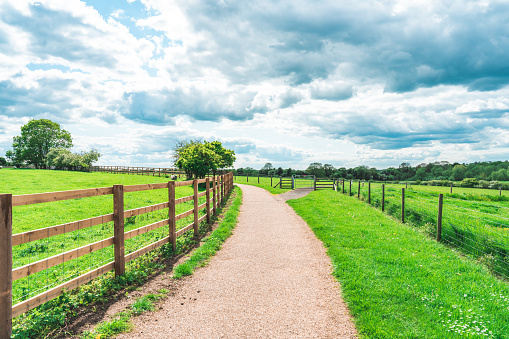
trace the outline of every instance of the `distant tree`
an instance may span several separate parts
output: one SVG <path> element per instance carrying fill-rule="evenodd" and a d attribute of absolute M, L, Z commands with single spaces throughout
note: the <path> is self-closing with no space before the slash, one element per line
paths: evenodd
<path fill-rule="evenodd" d="M 73 153 L 67 149 L 61 148 L 52 148 L 48 153 L 46 158 L 47 166 L 57 169 L 78 170 L 85 171 L 89 169 L 93 162 L 97 161 L 100 158 L 101 154 L 95 150 L 91 150 L 90 152 Z"/>
<path fill-rule="evenodd" d="M 0 157 L 0 166 L 5 166 L 7 165 L 7 161 L 4 157 Z"/>
<path fill-rule="evenodd" d="M 278 176 L 282 176 L 284 172 L 284 171 L 282 167 L 278 167 L 280 168 L 277 168 L 276 173 Z"/>
<path fill-rule="evenodd" d="M 462 181 L 465 177 L 465 175 L 467 168 L 463 165 L 458 164 L 453 167 L 452 172 L 451 179 L 449 180 L 458 181 Z"/>
<path fill-rule="evenodd" d="M 285 170 L 284 175 L 284 176 L 289 177 L 291 177 L 293 174 L 293 172 L 291 168 L 289 168 Z"/>
<path fill-rule="evenodd" d="M 41 119 L 39 120 L 31 120 L 26 124 L 21 127 L 21 135 L 13 138 L 13 162 L 20 164 L 25 162 L 33 165 L 37 168 L 42 168 L 46 166 L 46 156 L 51 148 L 63 148 L 68 149 L 72 147 L 72 139 L 70 133 L 62 129 L 59 124 L 47 119 Z"/>
<path fill-rule="evenodd" d="M 332 165 L 328 164 L 324 164 L 326 165 L 323 165 L 324 176 L 328 178 L 332 177 L 335 171 L 335 169 Z"/>
<path fill-rule="evenodd" d="M 313 163 L 311 163 L 306 170 L 306 173 L 310 175 L 314 175 L 319 178 L 323 178 L 325 176 L 325 172 L 321 163 L 315 162 Z"/>
<path fill-rule="evenodd" d="M 269 171 L 270 173 L 274 168 L 272 164 L 271 163 L 267 163 L 261 168 L 260 173 L 261 174 L 269 175 Z"/>

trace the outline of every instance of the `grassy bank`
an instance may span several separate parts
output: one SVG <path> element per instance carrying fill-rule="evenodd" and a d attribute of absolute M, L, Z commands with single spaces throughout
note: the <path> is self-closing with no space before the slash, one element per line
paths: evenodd
<path fill-rule="evenodd" d="M 303 198 L 288 203 L 302 216 L 325 246 L 334 266 L 334 274 L 341 283 L 344 297 L 355 320 L 356 327 L 364 338 L 509 338 L 509 285 L 491 275 L 487 269 L 432 240 L 413 228 L 388 217 L 376 209 L 353 198 L 330 191 L 316 191 Z"/>

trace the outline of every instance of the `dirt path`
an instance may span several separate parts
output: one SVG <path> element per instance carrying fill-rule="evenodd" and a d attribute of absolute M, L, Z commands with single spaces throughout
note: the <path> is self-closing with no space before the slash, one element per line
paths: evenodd
<path fill-rule="evenodd" d="M 134 320 L 135 328 L 133 332 L 119 336 L 119 338 L 301 338 L 356 338 L 356 332 L 340 295 L 338 284 L 331 275 L 331 266 L 322 244 L 315 237 L 305 222 L 284 202 L 285 197 L 275 197 L 263 189 L 246 185 L 240 185 L 244 194 L 239 223 L 233 234 L 207 267 L 197 270 L 194 275 L 185 281 L 175 295 L 167 299 L 159 311 L 142 315 Z"/>

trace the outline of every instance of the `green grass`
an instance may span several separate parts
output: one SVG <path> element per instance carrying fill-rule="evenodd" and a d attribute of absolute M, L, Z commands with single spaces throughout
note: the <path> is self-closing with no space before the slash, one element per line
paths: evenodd
<path fill-rule="evenodd" d="M 220 249 L 222 244 L 232 233 L 233 228 L 236 226 L 240 210 L 240 206 L 242 202 L 242 192 L 239 188 L 235 187 L 234 193 L 235 191 L 236 196 L 221 222 L 219 226 L 211 233 L 211 235 L 203 239 L 203 244 L 199 248 L 195 250 L 187 261 L 175 267 L 173 278 L 178 279 L 184 276 L 192 275 L 192 274 L 196 267 L 204 266 L 213 255 Z"/>
<path fill-rule="evenodd" d="M 169 182 L 170 178 L 121 174 L 19 169 L 1 169 L 0 174 L 0 186 L 3 192 L 15 194 L 14 195 L 112 186 L 116 184 L 128 185 L 165 182 Z M 113 209 L 112 195 L 13 207 L 13 234 L 19 233 L 111 213 Z M 106 248 L 15 281 L 13 285 L 13 300 L 14 304 L 41 293 L 54 286 L 113 260 L 113 246 Z M 13 267 L 16 268 L 49 257 L 113 236 L 113 223 L 109 222 L 92 227 L 13 247 Z M 168 189 L 155 190 L 129 193 L 124 196 L 124 209 L 131 209 L 168 201 Z M 125 249 L 126 255 L 166 236 L 167 231 L 164 227 L 125 241 Z M 167 218 L 168 208 L 158 211 L 126 219 L 125 224 L 126 232 Z M 193 187 L 177 187 L 176 192 L 177 198 L 193 194 Z M 193 208 L 193 201 L 175 206 L 178 214 Z M 193 222 L 193 216 L 189 216 L 177 222 L 177 230 Z M 205 197 L 200 197 L 199 204 L 205 203 Z M 200 216 L 206 212 L 201 210 Z M 201 186 L 200 191 L 205 189 Z"/>
<path fill-rule="evenodd" d="M 505 278 L 509 278 L 509 209 L 505 201 L 491 201 L 487 199 L 498 200 L 500 196 L 473 195 L 476 189 L 466 189 L 464 194 L 455 193 L 444 195 L 444 201 L 442 231 L 442 237 L 443 241 L 488 264 L 494 273 Z M 431 236 L 436 236 L 436 229 L 438 210 L 438 192 L 418 190 L 419 186 L 409 186 L 405 193 L 405 221 L 425 231 Z M 385 209 L 387 213 L 401 220 L 401 191 L 402 185 L 386 185 L 385 194 Z M 382 199 L 381 185 L 371 184 L 371 204 L 381 209 Z M 366 184 L 361 190 L 361 200 L 368 201 L 368 189 Z M 358 183 L 352 189 L 353 195 L 357 197 Z"/>
<path fill-rule="evenodd" d="M 509 285 L 491 275 L 486 268 L 434 241 L 414 228 L 387 217 L 381 211 L 350 197 L 331 191 L 316 191 L 303 198 L 289 201 L 290 205 L 302 216 L 325 246 L 334 266 L 334 275 L 341 283 L 343 295 L 353 316 L 357 328 L 362 338 L 509 338 Z"/>
<path fill-rule="evenodd" d="M 234 183 L 244 184 L 251 185 L 263 188 L 273 194 L 278 194 L 285 193 L 291 189 L 280 189 L 278 185 L 277 189 L 273 187 L 279 182 L 279 177 L 272 178 L 272 186 L 270 177 L 260 177 L 258 183 L 258 177 L 251 177 L 247 178 L 246 176 L 234 176 Z"/>

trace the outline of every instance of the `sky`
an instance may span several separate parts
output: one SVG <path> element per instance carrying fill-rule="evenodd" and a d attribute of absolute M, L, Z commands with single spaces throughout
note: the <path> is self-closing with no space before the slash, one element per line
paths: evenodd
<path fill-rule="evenodd" d="M 407 162 L 413 166 L 434 161 L 465 162 L 507 160 L 509 151 L 509 3 L 505 0 L 380 0 L 348 1 L 260 0 L 256 1 L 212 0 L 50 0 L 46 1 L 0 0 L 0 157 L 12 147 L 12 137 L 20 134 L 20 127 L 31 119 L 52 119 L 72 134 L 75 152 L 97 149 L 102 155 L 97 165 L 171 167 L 172 149 L 178 139 L 218 140 L 237 153 L 235 167 L 261 168 L 267 161 L 276 167 L 303 169 L 313 162 L 348 168 L 363 165 L 381 169 Z"/>

